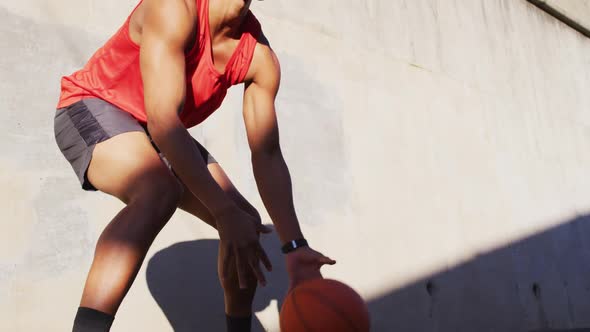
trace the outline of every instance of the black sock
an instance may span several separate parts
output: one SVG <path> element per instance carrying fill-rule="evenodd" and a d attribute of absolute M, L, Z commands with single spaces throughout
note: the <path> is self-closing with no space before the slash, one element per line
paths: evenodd
<path fill-rule="evenodd" d="M 251 323 L 252 317 L 251 315 L 246 317 L 232 317 L 226 314 L 226 318 L 227 332 L 250 332 L 251 330 Z"/>
<path fill-rule="evenodd" d="M 72 332 L 106 332 L 110 331 L 111 326 L 114 320 L 114 316 L 91 308 L 83 307 L 79 307 L 75 318 Z"/>

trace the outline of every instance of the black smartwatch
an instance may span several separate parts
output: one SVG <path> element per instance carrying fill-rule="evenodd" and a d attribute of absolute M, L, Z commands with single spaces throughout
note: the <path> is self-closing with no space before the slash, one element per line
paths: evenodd
<path fill-rule="evenodd" d="M 293 240 L 288 242 L 282 246 L 281 251 L 285 254 L 295 251 L 296 249 L 301 247 L 308 246 L 308 244 L 306 240 L 302 238 L 300 239 Z"/>

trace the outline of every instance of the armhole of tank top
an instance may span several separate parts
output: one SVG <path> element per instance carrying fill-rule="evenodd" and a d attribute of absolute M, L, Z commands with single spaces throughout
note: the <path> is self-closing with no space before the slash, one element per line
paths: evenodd
<path fill-rule="evenodd" d="M 130 24 L 131 18 L 132 16 L 144 0 L 140 0 L 137 4 L 133 9 L 127 18 L 124 24 L 124 35 L 133 47 L 139 50 L 140 49 L 140 45 L 131 39 L 130 32 Z"/>
<path fill-rule="evenodd" d="M 240 75 L 238 76 L 237 81 L 234 85 L 244 83 L 251 66 L 254 59 L 254 54 L 258 45 L 262 32 L 261 24 L 251 12 L 252 17 L 249 18 L 250 22 L 248 22 L 248 28 L 250 36 L 245 38 L 250 40 L 245 41 L 240 52 L 242 57 L 248 59 L 247 63 L 244 68 L 240 71 Z M 249 48 L 245 46 L 248 42 L 250 43 Z M 248 55 L 243 53 L 248 52 Z"/>
<path fill-rule="evenodd" d="M 262 27 L 260 23 L 254 14 L 250 11 L 248 15 L 248 26 L 247 30 L 249 30 L 250 34 L 253 38 L 257 45 L 262 36 Z"/>
<path fill-rule="evenodd" d="M 132 10 L 124 24 L 124 34 L 127 39 L 136 49 L 140 49 L 140 45 L 133 41 L 131 38 L 129 30 L 130 30 L 130 23 L 131 17 L 135 12 L 139 6 L 144 0 L 140 0 L 133 10 Z M 199 42 L 200 38 L 200 24 L 201 23 L 197 22 L 196 30 L 193 47 L 189 51 L 185 53 L 185 57 L 191 56 L 198 47 Z M 200 3 L 199 0 L 195 0 L 198 7 Z"/>
<path fill-rule="evenodd" d="M 203 0 L 195 0 L 196 10 L 197 19 L 196 20 L 195 26 L 196 32 L 195 30 L 195 35 L 192 41 L 194 43 L 192 47 L 189 51 L 185 53 L 185 58 L 192 58 L 194 54 L 199 47 L 199 46 L 201 39 L 201 34 L 202 30 L 201 23 L 201 15 L 202 17 L 201 7 L 203 3 Z"/>
<path fill-rule="evenodd" d="M 131 17 L 141 4 L 143 1 L 144 0 L 139 0 L 139 1 L 135 7 L 133 9 L 129 15 L 128 19 L 129 21 Z"/>

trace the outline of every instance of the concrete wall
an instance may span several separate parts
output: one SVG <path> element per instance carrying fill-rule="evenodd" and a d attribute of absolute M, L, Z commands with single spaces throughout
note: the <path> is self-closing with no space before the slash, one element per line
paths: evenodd
<path fill-rule="evenodd" d="M 277 103 L 283 150 L 294 181 L 295 203 L 305 233 L 313 246 L 338 259 L 338 265 L 324 269 L 325 276 L 345 281 L 358 290 L 369 302 L 375 331 L 527 331 L 545 328 L 590 327 L 590 176 L 590 40 L 524 0 L 371 0 L 361 1 L 269 0 L 252 4 L 282 64 L 283 80 Z M 122 205 L 104 194 L 82 192 L 71 169 L 55 145 L 52 126 L 60 76 L 76 70 L 119 26 L 135 3 L 131 1 L 32 0 L 27 2 L 0 0 L 1 91 L 0 192 L 3 227 L 0 237 L 0 331 L 65 331 L 70 328 L 98 234 Z M 207 225 L 179 211 L 155 242 L 134 285 L 119 312 L 112 331 L 222 331 L 222 303 L 214 269 L 216 234 Z M 190 132 L 209 148 L 245 196 L 264 212 L 253 180 L 240 110 L 241 88 L 235 88 L 218 114 Z M 277 310 L 287 282 L 275 236 L 264 240 L 278 269 L 270 275 L 271 285 L 258 293 L 256 330 L 278 331 Z"/>
<path fill-rule="evenodd" d="M 560 20 L 564 22 L 588 37 L 590 37 L 590 0 L 571 0 L 567 1 L 561 0 L 530 0 L 530 1 L 546 11 Z"/>

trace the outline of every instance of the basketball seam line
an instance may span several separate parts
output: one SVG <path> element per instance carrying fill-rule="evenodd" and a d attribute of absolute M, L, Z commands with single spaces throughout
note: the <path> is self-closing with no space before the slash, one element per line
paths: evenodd
<path fill-rule="evenodd" d="M 304 317 L 300 311 L 297 305 L 296 298 L 296 291 L 294 290 L 292 295 L 291 296 L 293 304 L 293 306 L 298 316 L 299 317 L 300 317 L 302 323 L 306 331 L 304 332 L 312 332 L 312 331 L 309 327 Z"/>
<path fill-rule="evenodd" d="M 328 300 L 324 297 L 314 292 L 310 292 L 308 289 L 307 291 L 309 295 L 314 296 L 320 300 L 323 304 L 329 307 L 346 321 L 346 322 L 353 330 L 358 332 L 359 330 L 348 316 L 347 314 L 341 311 Z M 303 289 L 299 291 L 303 292 L 307 290 Z"/>

